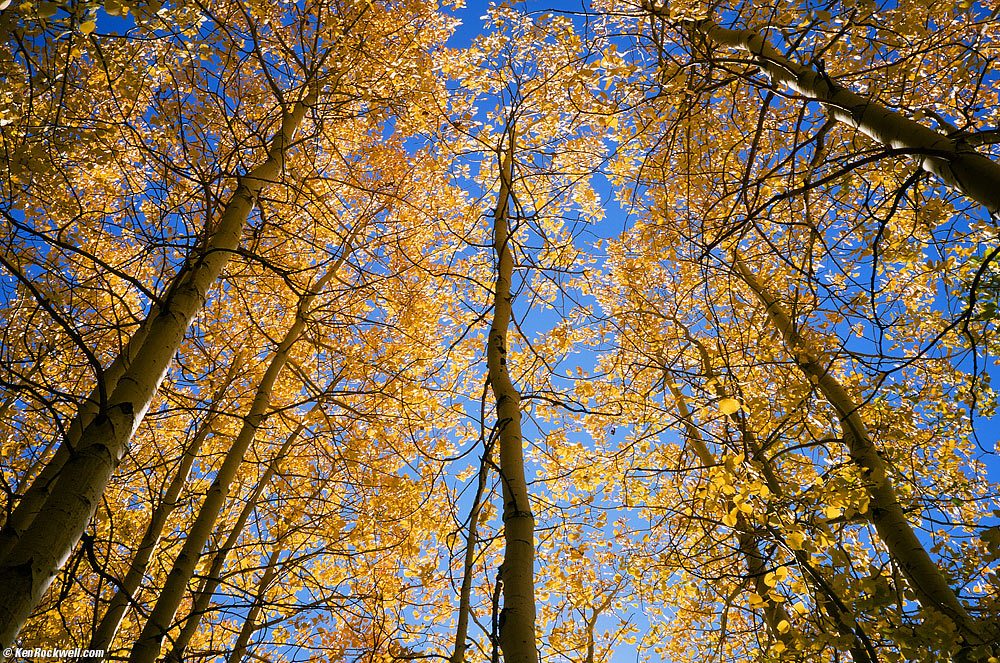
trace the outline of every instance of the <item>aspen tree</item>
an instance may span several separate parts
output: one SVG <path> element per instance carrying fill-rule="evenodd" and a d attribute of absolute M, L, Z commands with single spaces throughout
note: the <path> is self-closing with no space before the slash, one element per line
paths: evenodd
<path fill-rule="evenodd" d="M 993 215 L 1000 215 L 1000 164 L 980 154 L 961 136 L 946 136 L 837 84 L 834 80 L 810 67 L 798 64 L 785 57 L 755 31 L 722 28 L 710 18 L 684 24 L 691 32 L 712 43 L 751 54 L 762 70 L 774 83 L 784 85 L 809 99 L 819 101 L 836 120 L 856 128 L 877 142 L 904 155 L 913 155 L 923 169 L 982 205 Z"/>
<path fill-rule="evenodd" d="M 537 663 L 538 657 L 535 641 L 534 540 L 534 521 L 525 477 L 521 426 L 520 395 L 511 381 L 508 362 L 508 329 L 512 313 L 513 248 L 509 232 L 512 209 L 512 169 L 517 137 L 513 119 L 509 119 L 503 141 L 498 150 L 500 181 L 493 227 L 493 246 L 496 257 L 496 274 L 493 297 L 493 317 L 489 333 L 487 353 L 489 382 L 496 403 L 497 421 L 497 444 L 500 460 L 499 474 L 502 486 L 505 553 L 500 572 L 500 579 L 503 585 L 503 607 L 499 619 L 499 641 L 506 663 Z"/>
<path fill-rule="evenodd" d="M 486 242 L 493 254 L 488 303 L 493 310 L 485 351 L 489 386 L 495 405 L 496 423 L 484 446 L 494 445 L 499 458 L 496 490 L 504 503 L 495 537 L 503 536 L 502 562 L 489 592 L 481 586 L 479 607 L 469 601 L 474 569 L 493 566 L 476 549 L 476 538 L 487 542 L 488 515 L 482 520 L 476 498 L 472 509 L 458 593 L 458 626 L 451 655 L 453 662 L 469 656 L 465 641 L 474 610 L 494 610 L 493 623 L 483 627 L 491 638 L 494 655 L 512 663 L 536 663 L 545 635 L 540 631 L 534 568 L 538 560 L 535 538 L 535 513 L 526 478 L 526 440 L 520 386 L 534 390 L 554 379 L 545 363 L 521 353 L 519 338 L 530 344 L 512 304 L 517 290 L 524 287 L 530 291 L 528 320 L 546 307 L 550 291 L 558 289 L 561 276 L 577 267 L 572 231 L 563 222 L 579 213 L 599 213 L 585 204 L 596 198 L 585 182 L 604 149 L 596 135 L 606 126 L 606 118 L 596 114 L 580 122 L 576 95 L 596 98 L 599 79 L 587 60 L 593 54 L 570 23 L 555 15 L 533 15 L 503 6 L 489 9 L 492 32 L 477 39 L 462 63 L 472 67 L 460 99 L 472 107 L 481 100 L 496 104 L 496 130 L 483 133 L 455 124 L 458 155 L 483 154 L 480 173 L 497 173 L 492 235 Z M 476 484 L 477 495 L 492 464 L 486 449 Z M 514 265 L 532 265 L 521 278 Z M 470 185 L 483 187 L 481 177 Z"/>
<path fill-rule="evenodd" d="M 769 597 L 771 589 L 764 583 L 767 572 L 767 561 L 760 549 L 759 542 L 752 523 L 748 523 L 747 518 L 734 503 L 729 502 L 730 512 L 736 512 L 734 528 L 738 539 L 738 546 L 745 560 L 748 576 L 753 584 L 756 595 L 762 597 L 764 604 L 764 619 L 773 639 L 789 643 L 791 636 L 787 633 L 790 619 L 783 605 Z M 705 443 L 700 431 L 694 421 L 683 394 L 674 385 L 668 388 L 675 401 L 682 422 L 697 456 L 706 467 L 718 466 L 718 462 Z M 664 380 L 670 379 L 668 374 Z"/>
<path fill-rule="evenodd" d="M 770 588 L 765 581 L 767 560 L 761 550 L 761 543 L 770 534 L 758 530 L 756 524 L 747 522 L 745 514 L 740 509 L 729 509 L 737 515 L 734 527 L 737 531 L 740 549 L 746 560 L 749 578 L 754 582 L 757 595 L 765 598 L 765 618 L 773 637 L 782 642 L 786 651 L 794 651 L 790 634 L 790 618 L 782 603 L 773 601 Z M 850 640 L 849 651 L 855 661 L 875 663 L 879 657 L 865 631 L 847 611 L 828 585 L 812 565 L 809 555 L 800 549 L 793 549 L 795 559 L 802 569 L 807 582 L 816 589 L 817 595 L 828 595 L 832 620 L 841 635 Z M 771 494 L 780 499 L 786 498 L 786 491 L 758 444 L 747 417 L 739 410 L 725 414 L 739 429 L 746 449 L 751 455 L 751 462 L 761 473 Z M 677 406 L 681 421 L 702 464 L 707 467 L 718 466 L 718 461 L 706 444 L 689 408 L 684 394 L 671 382 L 673 378 L 664 365 L 664 380 Z M 721 403 L 737 403 L 726 392 L 713 370 L 710 354 L 702 341 L 694 337 L 684 324 L 674 317 L 673 322 L 682 330 L 685 340 L 695 346 L 701 365 L 703 374 L 707 377 Z"/>
<path fill-rule="evenodd" d="M 995 143 L 995 114 L 989 107 L 997 91 L 985 84 L 989 59 L 963 56 L 992 48 L 996 33 L 988 11 L 900 4 L 899 8 L 864 5 L 742 7 L 642 3 L 646 43 L 639 47 L 658 74 L 643 79 L 646 105 L 630 125 L 637 135 L 633 143 L 636 192 L 629 201 L 643 208 L 640 224 L 627 234 L 628 265 L 615 266 L 617 282 L 632 296 L 620 304 L 623 316 L 641 317 L 641 310 L 676 305 L 693 327 L 716 338 L 718 355 L 734 365 L 732 384 L 744 391 L 746 418 L 762 422 L 763 438 L 777 461 L 775 473 L 806 468 L 819 478 L 799 479 L 783 503 L 794 505 L 798 522 L 808 521 L 814 498 L 834 528 L 806 546 L 812 552 L 829 544 L 831 534 L 851 543 L 846 550 L 831 550 L 831 560 L 852 569 L 851 553 L 869 562 L 871 577 L 850 581 L 853 571 L 829 570 L 838 580 L 847 578 L 847 606 L 824 605 L 834 622 L 850 628 L 852 612 L 868 630 L 880 655 L 892 656 L 896 637 L 904 656 L 939 656 L 975 660 L 996 637 L 984 617 L 994 611 L 982 593 L 996 583 L 976 562 L 962 564 L 941 550 L 957 550 L 956 540 L 987 528 L 991 498 L 986 484 L 970 500 L 964 481 L 983 481 L 983 470 L 969 462 L 962 478 L 950 456 L 956 446 L 975 457 L 974 430 L 959 431 L 922 414 L 985 402 L 981 413 L 992 414 L 992 394 L 975 362 L 992 351 L 991 308 L 975 318 L 977 296 L 990 298 L 978 276 L 993 271 L 995 223 L 967 212 L 981 204 L 996 220 L 999 169 L 986 144 Z M 757 286 L 748 311 L 742 283 L 732 286 L 733 251 L 752 256 L 757 283 L 783 308 L 788 324 L 781 328 Z M 782 341 L 800 386 L 789 389 L 784 370 L 768 375 L 773 340 Z M 934 490 L 962 490 L 963 518 L 937 515 Z M 789 330 L 801 341 L 824 338 L 806 351 L 816 370 L 803 376 L 801 348 L 787 341 Z M 933 463 L 906 465 L 907 454 L 933 456 L 940 443 L 941 476 Z M 890 609 L 912 624 L 912 636 L 885 617 Z M 893 585 L 897 601 L 861 597 Z M 761 27 L 759 32 L 719 27 L 724 20 Z M 842 386 L 837 398 L 820 384 L 824 374 Z M 917 590 L 908 575 L 917 566 L 925 589 Z M 948 88 L 949 82 L 971 79 L 975 89 Z M 798 560 L 803 536 L 797 531 L 790 549 Z M 879 565 L 903 571 L 887 583 Z M 883 474 L 901 490 L 873 495 L 885 487 Z M 887 532 L 865 520 L 894 520 Z M 951 330 L 962 324 L 972 332 L 957 340 Z M 944 374 L 947 391 L 926 385 Z M 964 386 L 959 361 L 972 363 Z M 849 418 L 854 416 L 867 427 L 861 436 Z M 938 121 L 936 132 L 918 120 L 922 117 Z M 970 288 L 966 304 L 956 280 Z M 899 597 L 918 598 L 921 610 Z M 835 432 L 822 432 L 825 417 Z M 936 529 L 944 521 L 953 531 Z"/>
<path fill-rule="evenodd" d="M 280 464 L 305 427 L 301 422 L 292 432 L 278 450 L 246 500 L 235 521 L 229 528 L 229 532 L 221 546 L 214 554 L 207 573 L 192 602 L 192 606 L 179 634 L 172 642 L 170 651 L 165 658 L 169 662 L 182 661 L 185 650 L 199 627 L 202 617 L 208 612 L 213 596 L 221 583 L 229 555 L 235 548 L 253 512 L 257 507 L 262 494 L 278 470 Z M 267 568 L 273 574 L 273 561 L 269 560 Z"/>
<path fill-rule="evenodd" d="M 260 427 L 271 413 L 274 387 L 286 365 L 292 348 L 306 329 L 312 304 L 334 277 L 350 251 L 348 242 L 341 256 L 310 287 L 299 303 L 294 321 L 277 347 L 257 387 L 253 401 L 243 419 L 240 431 L 216 474 L 195 521 L 187 534 L 184 544 L 168 576 L 139 638 L 133 647 L 129 659 L 131 663 L 151 663 L 159 654 L 162 642 L 170 629 L 187 587 L 228 497 L 231 486 Z M 355 234 L 361 226 L 355 226 Z"/>
<path fill-rule="evenodd" d="M 943 613 L 954 623 L 962 639 L 971 646 L 996 643 L 996 624 L 980 623 L 973 619 L 913 531 L 903 512 L 887 467 L 872 441 L 859 406 L 830 371 L 830 367 L 823 365 L 802 335 L 802 324 L 794 322 L 781 304 L 746 265 L 739 255 L 733 255 L 734 270 L 761 301 L 773 325 L 781 334 L 786 346 L 805 377 L 814 383 L 837 413 L 843 430 L 844 441 L 849 449 L 851 458 L 860 471 L 871 499 L 869 510 L 871 520 L 882 541 L 898 564 L 921 604 L 929 611 Z"/>
<path fill-rule="evenodd" d="M 107 368 L 102 371 L 101 381 L 80 405 L 77 413 L 67 429 L 65 439 L 56 447 L 56 451 L 37 476 L 33 479 L 0 531 L 0 560 L 4 559 L 30 525 L 47 498 L 64 465 L 78 444 L 83 430 L 90 425 L 106 404 L 101 401 L 111 393 L 145 339 L 148 319 L 146 323 L 130 337 L 123 353 L 117 356 Z"/>
<path fill-rule="evenodd" d="M 449 659 L 450 663 L 464 663 L 471 610 L 471 596 L 478 538 L 478 524 L 483 506 L 482 502 L 487 483 L 490 461 L 493 451 L 495 439 L 491 436 L 484 449 L 477 477 L 477 484 L 472 506 L 469 513 L 469 522 L 465 546 L 462 578 L 459 594 L 458 618 L 453 652 Z"/>

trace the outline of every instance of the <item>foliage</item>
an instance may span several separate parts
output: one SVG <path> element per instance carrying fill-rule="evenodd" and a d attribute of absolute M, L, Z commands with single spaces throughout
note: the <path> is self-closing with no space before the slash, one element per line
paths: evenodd
<path fill-rule="evenodd" d="M 485 14 L 426 0 L 40 2 L 0 3 L 0 132 L 4 154 L 0 374 L 0 464 L 4 502 L 0 576 L 28 579 L 0 603 L 3 636 L 23 647 L 108 648 L 108 658 L 331 660 L 370 663 L 429 658 L 476 661 L 513 659 L 513 637 L 533 659 L 598 663 L 620 656 L 676 661 L 997 661 L 1000 545 L 993 373 L 997 355 L 1000 82 L 991 64 L 1000 54 L 1000 4 L 860 1 L 744 4 L 596 0 L 582 11 L 528 11 L 519 3 L 492 4 Z M 534 618 L 514 626 L 513 584 L 533 575 Z M 48 536 L 46 519 L 64 498 L 81 505 L 66 517 L 78 531 Z M 122 411 L 132 425 L 120 446 L 95 436 Z M 90 456 L 106 459 L 109 481 L 103 482 L 73 475 Z M 63 545 L 50 569 L 23 551 Z M 153 356 L 163 375 L 130 373 Z M 520 564 L 511 547 L 525 544 L 535 561 Z M 147 393 L 122 410 L 121 393 Z"/>

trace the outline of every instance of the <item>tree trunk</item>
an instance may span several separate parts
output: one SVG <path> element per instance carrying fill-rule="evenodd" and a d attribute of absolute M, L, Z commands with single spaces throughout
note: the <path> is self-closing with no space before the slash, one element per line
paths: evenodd
<path fill-rule="evenodd" d="M 851 643 L 848 648 L 855 663 L 877 663 L 879 659 L 873 644 L 860 624 L 813 565 L 809 554 L 799 549 L 793 549 L 792 553 L 802 570 L 804 578 L 817 594 L 825 599 L 825 604 L 839 634 L 851 639 Z M 738 429 L 745 447 L 751 452 L 754 466 L 763 476 L 770 492 L 780 500 L 786 498 L 785 490 L 762 451 L 755 434 L 749 427 L 747 417 L 739 411 L 726 415 Z M 671 386 L 670 390 L 676 401 L 689 437 L 694 441 L 695 450 L 704 466 L 711 466 L 717 464 L 715 457 L 707 447 L 684 402 L 683 394 L 676 388 Z M 739 543 L 747 562 L 748 570 L 764 559 L 757 540 L 759 536 L 752 525 L 742 519 L 742 514 L 738 514 L 736 527 L 739 532 Z M 720 399 L 728 396 L 713 370 L 710 356 L 704 344 L 697 338 L 675 317 L 673 322 L 682 328 L 687 339 L 698 351 L 705 376 L 714 384 L 714 391 Z M 766 618 L 773 635 L 779 634 L 776 624 L 787 617 L 782 605 L 778 604 L 781 614 L 765 613 Z M 762 596 L 760 589 L 768 589 L 765 583 L 762 588 L 759 583 L 757 593 Z M 781 639 L 788 646 L 788 639 Z M 743 534 L 753 537 L 744 539 Z M 664 383 L 669 384 L 667 375 Z"/>
<path fill-rule="evenodd" d="M 244 364 L 243 352 L 239 351 L 233 361 L 223 382 L 213 395 L 206 417 L 198 427 L 190 443 L 185 450 L 177 469 L 161 500 L 151 515 L 150 521 L 122 582 L 117 589 L 90 642 L 89 649 L 109 651 L 128 607 L 133 601 L 169 516 L 177 506 L 177 501 L 204 442 L 212 431 L 218 409 L 227 390 Z M 102 657 L 88 660 L 100 661 Z"/>
<path fill-rule="evenodd" d="M 881 105 L 836 84 L 827 76 L 786 58 L 754 30 L 735 30 L 723 28 L 710 19 L 685 23 L 689 28 L 709 41 L 727 47 L 748 52 L 755 56 L 761 69 L 773 82 L 783 84 L 811 100 L 819 101 L 835 119 L 854 127 L 882 145 L 913 155 L 924 170 L 937 176 L 944 182 L 984 206 L 994 216 L 1000 214 L 1000 165 L 980 154 L 959 138 L 948 137 Z"/>
<path fill-rule="evenodd" d="M 454 649 L 449 663 L 464 663 L 467 644 L 468 625 L 471 612 L 471 594 L 475 561 L 475 550 L 478 539 L 477 534 L 478 521 L 482 506 L 482 497 L 486 488 L 489 465 L 493 447 L 492 437 L 485 445 L 477 480 L 477 488 L 470 511 L 469 520 L 469 528 L 466 541 L 463 575 L 459 599 L 459 610 Z"/>
<path fill-rule="evenodd" d="M 520 409 L 520 397 L 511 380 L 507 360 L 507 334 L 512 311 L 511 283 L 513 268 L 513 259 L 508 232 L 512 192 L 512 168 L 516 139 L 515 130 L 512 123 L 508 130 L 509 143 L 500 163 L 500 186 L 494 218 L 494 249 L 497 255 L 497 276 L 495 281 L 494 312 L 487 346 L 488 378 L 496 402 L 501 481 L 502 485 L 505 555 L 500 571 L 503 588 L 503 606 L 499 620 L 499 643 L 506 663 L 537 663 L 538 657 L 535 640 L 535 607 L 533 573 L 534 555 L 534 523 L 524 471 Z"/>
<path fill-rule="evenodd" d="M 71 450 L 78 448 L 83 430 L 90 425 L 105 404 L 101 402 L 102 396 L 106 398 L 113 391 L 145 340 L 151 319 L 155 316 L 156 308 L 154 303 L 150 316 L 133 334 L 123 350 L 98 377 L 99 382 L 85 400 L 81 402 L 76 415 L 66 430 L 65 438 L 39 474 L 31 483 L 0 531 L 0 565 L 14 547 L 31 524 L 48 497 L 67 460 L 72 456 Z"/>
<path fill-rule="evenodd" d="M 736 520 L 734 527 L 737 536 L 738 546 L 747 566 L 747 576 L 753 584 L 755 593 L 761 597 L 765 603 L 763 610 L 765 623 L 773 638 L 789 646 L 791 638 L 787 628 L 783 633 L 780 624 L 783 620 L 790 625 L 790 621 L 783 605 L 769 598 L 771 588 L 765 582 L 765 576 L 768 570 L 766 560 L 758 545 L 758 538 L 753 524 L 748 522 L 743 513 L 737 510 L 735 504 L 731 500 L 726 503 L 730 512 L 736 510 Z M 679 415 L 693 449 L 704 467 L 713 467 L 718 465 L 717 459 L 705 443 L 700 431 L 694 422 L 684 396 L 675 386 L 668 387 L 677 405 Z M 665 375 L 665 381 L 670 382 L 669 375 Z"/>
<path fill-rule="evenodd" d="M 836 378 L 816 359 L 807 342 L 799 333 L 798 328 L 782 306 L 749 269 L 738 255 L 734 255 L 734 269 L 762 302 L 773 325 L 781 334 L 798 367 L 805 377 L 815 384 L 837 413 L 851 458 L 865 480 L 870 502 L 868 516 L 893 559 L 897 562 L 922 607 L 945 616 L 954 623 L 962 640 L 971 645 L 978 645 L 992 641 L 993 636 L 986 637 L 986 627 L 975 622 L 948 583 L 944 575 L 923 547 L 903 513 L 885 464 L 870 436 L 856 404 Z"/>
<path fill-rule="evenodd" d="M 263 609 L 266 593 L 277 573 L 278 561 L 283 549 L 276 544 L 268 559 L 266 566 L 258 584 L 255 598 L 242 624 L 233 648 L 227 658 L 227 663 L 240 663 L 246 654 L 249 641 L 256 629 L 256 621 Z"/>
<path fill-rule="evenodd" d="M 38 514 L 0 565 L 0 587 L 5 588 L 0 600 L 0 647 L 10 646 L 35 606 L 80 539 L 95 511 L 115 469 L 126 452 L 128 444 L 151 404 L 161 382 L 194 317 L 203 309 L 208 294 L 239 244 L 244 224 L 261 189 L 281 177 L 286 151 L 307 110 L 317 99 L 315 88 L 289 112 L 283 112 L 280 128 L 269 147 L 266 160 L 246 175 L 241 177 L 220 218 L 218 224 L 188 274 L 168 296 L 150 321 L 146 338 L 110 395 L 107 406 L 82 432 L 79 445 L 68 458 Z"/>

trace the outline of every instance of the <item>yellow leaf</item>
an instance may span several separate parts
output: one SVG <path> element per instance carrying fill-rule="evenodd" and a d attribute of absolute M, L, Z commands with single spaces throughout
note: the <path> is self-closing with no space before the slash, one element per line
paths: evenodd
<path fill-rule="evenodd" d="M 735 399 L 729 398 L 723 398 L 719 401 L 718 406 L 719 410 L 725 415 L 731 415 L 738 411 L 741 406 Z"/>
<path fill-rule="evenodd" d="M 781 620 L 777 625 L 777 630 L 781 633 L 787 633 L 790 629 L 790 623 L 786 620 Z"/>
<path fill-rule="evenodd" d="M 96 24 L 96 20 L 89 20 L 84 22 L 79 25 L 79 29 L 82 34 L 90 34 L 95 30 Z"/>
<path fill-rule="evenodd" d="M 801 550 L 803 546 L 804 538 L 805 538 L 803 534 L 799 532 L 793 532 L 786 535 L 786 540 L 791 548 L 794 550 Z"/>

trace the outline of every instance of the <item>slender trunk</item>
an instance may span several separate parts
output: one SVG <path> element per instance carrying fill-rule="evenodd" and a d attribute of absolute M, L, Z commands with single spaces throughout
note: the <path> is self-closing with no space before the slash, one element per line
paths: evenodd
<path fill-rule="evenodd" d="M 153 663 L 159 654 L 162 641 L 170 629 L 188 583 L 193 576 L 205 545 L 212 533 L 246 453 L 255 438 L 257 431 L 270 411 L 273 387 L 286 364 L 292 347 L 305 329 L 309 309 L 314 299 L 334 276 L 344 257 L 329 269 L 300 301 L 294 322 L 278 346 L 258 386 L 254 399 L 235 440 L 225 456 L 194 523 L 186 536 L 184 544 L 167 578 L 154 607 L 130 655 L 129 663 Z"/>
<path fill-rule="evenodd" d="M 815 384 L 831 406 L 836 410 L 851 458 L 865 480 L 870 502 L 868 515 L 879 536 L 902 571 L 922 607 L 945 616 L 953 622 L 963 640 L 969 644 L 976 645 L 991 641 L 984 632 L 989 629 L 975 622 L 948 583 L 946 578 L 923 547 L 903 513 L 885 464 L 869 434 L 855 402 L 840 383 L 814 355 L 808 343 L 797 330 L 802 327 L 793 321 L 783 307 L 749 269 L 738 255 L 734 255 L 734 266 L 737 273 L 762 302 L 773 325 L 780 332 L 800 371 Z"/>
<path fill-rule="evenodd" d="M 782 621 L 790 625 L 790 621 L 782 603 L 770 599 L 771 588 L 765 582 L 765 576 L 768 570 L 765 558 L 759 547 L 754 525 L 746 520 L 745 516 L 730 499 L 726 506 L 729 512 L 736 512 L 735 524 L 733 528 L 736 532 L 739 549 L 747 566 L 748 577 L 753 584 L 755 593 L 764 600 L 764 620 L 772 637 L 789 645 L 791 638 L 786 627 L 783 633 L 780 625 Z M 669 376 L 665 376 L 670 391 L 677 405 L 679 415 L 687 434 L 688 439 L 703 467 L 713 467 L 718 465 L 717 459 L 705 443 L 700 431 L 694 422 L 685 398 L 679 389 L 669 384 Z"/>
<path fill-rule="evenodd" d="M 225 541 L 216 553 L 206 575 L 204 583 L 193 601 L 189 615 L 165 660 L 169 663 L 179 663 L 182 659 L 184 651 L 199 627 L 201 619 L 208 610 L 212 599 L 222 579 L 222 574 L 230 553 L 235 547 L 250 517 L 258 505 L 260 497 L 276 472 L 279 465 L 304 428 L 304 424 L 299 424 L 289 436 L 274 456 L 241 510 Z"/>
<path fill-rule="evenodd" d="M 276 576 L 279 559 L 283 549 L 276 544 L 269 557 L 264 571 L 258 583 L 255 598 L 243 622 L 235 643 L 227 658 L 227 663 L 240 663 L 246 654 L 249 641 L 256 629 L 256 621 L 263 609 L 266 592 Z"/>
<path fill-rule="evenodd" d="M 587 640 L 587 649 L 584 663 L 596 663 L 595 658 L 596 645 L 594 632 L 596 627 L 596 623 L 601 614 L 610 606 L 616 596 L 613 593 L 608 595 L 600 605 L 595 607 L 592 615 L 585 623 L 585 629 Z M 585 618 L 585 612 L 581 612 Z"/>
<path fill-rule="evenodd" d="M 466 543 L 462 583 L 460 591 L 459 609 L 454 650 L 449 663 L 464 663 L 467 644 L 468 625 L 471 612 L 471 594 L 475 561 L 475 550 L 477 542 L 477 527 L 482 505 L 482 497 L 486 487 L 489 462 L 493 447 L 493 437 L 485 446 L 477 481 L 477 487 L 469 517 L 469 528 Z"/>
<path fill-rule="evenodd" d="M 35 606 L 80 539 L 95 511 L 115 469 L 124 455 L 128 444 L 151 404 L 161 382 L 194 317 L 203 309 L 208 294 L 238 245 L 245 222 L 261 189 L 281 176 L 286 151 L 309 106 L 315 102 L 317 91 L 313 89 L 305 99 L 283 115 L 280 128 L 273 140 L 265 161 L 240 179 L 204 249 L 184 280 L 170 294 L 150 322 L 146 338 L 110 395 L 107 406 L 83 429 L 79 443 L 65 463 L 38 514 L 0 565 L 0 587 L 5 588 L 0 600 L 0 647 L 10 646 Z"/>
<path fill-rule="evenodd" d="M 278 562 L 283 552 L 280 536 L 276 536 L 274 547 L 269 556 L 262 575 L 257 585 L 257 589 L 254 600 L 242 625 L 233 648 L 227 658 L 227 663 L 239 663 L 246 653 L 250 638 L 257 629 L 256 621 L 264 607 L 266 593 L 273 581 L 279 567 Z M 322 494 L 335 475 L 331 471 L 315 488 L 312 494 L 305 500 L 307 504 Z M 290 525 L 301 511 L 297 511 L 281 519 L 285 526 Z M 177 651 L 175 646 L 175 651 L 171 651 L 170 658 L 174 658 L 176 653 L 176 660 L 181 660 L 182 651 Z M 334 385 L 327 388 L 329 392 Z"/>
<path fill-rule="evenodd" d="M 937 176 L 946 184 L 957 189 L 970 198 L 985 206 L 992 215 L 1000 215 L 1000 165 L 975 150 L 958 137 L 953 138 L 943 135 L 873 101 L 836 84 L 828 76 L 786 58 L 759 34 L 752 30 L 735 30 L 723 28 L 710 19 L 686 23 L 688 27 L 708 41 L 737 50 L 745 51 L 756 57 L 760 67 L 773 82 L 782 84 L 812 100 L 820 102 L 835 119 L 854 127 L 884 146 L 912 154 L 924 170 Z"/>
<path fill-rule="evenodd" d="M 538 657 L 535 640 L 535 607 L 533 574 L 534 554 L 534 523 L 524 471 L 520 407 L 520 395 L 511 381 L 507 358 L 507 334 L 512 312 L 511 284 L 513 268 L 513 259 L 509 234 L 509 218 L 511 206 L 512 166 L 516 140 L 515 130 L 512 123 L 509 129 L 509 143 L 500 163 L 500 186 L 494 218 L 494 249 L 497 255 L 497 273 L 493 305 L 494 313 L 488 340 L 487 356 L 489 381 L 496 402 L 503 509 L 505 555 L 500 571 L 503 588 L 503 607 L 499 619 L 499 643 L 506 663 L 537 663 Z"/>
<path fill-rule="evenodd" d="M 767 598 L 771 589 L 764 581 L 764 575 L 767 571 L 766 562 L 758 544 L 759 535 L 752 524 L 747 522 L 742 513 L 737 513 L 735 527 L 739 547 L 747 565 L 748 575 L 753 581 L 756 594 L 765 599 L 764 618 L 772 637 L 784 643 L 787 648 L 791 647 L 794 637 L 787 628 L 783 634 L 780 624 L 784 621 L 791 625 L 788 615 L 782 604 Z M 794 556 L 805 572 L 806 580 L 821 594 L 831 600 L 829 612 L 840 634 L 849 638 L 851 642 L 848 649 L 857 663 L 877 663 L 878 657 L 870 641 L 851 615 L 847 613 L 842 604 L 812 565 L 806 552 L 795 550 Z M 704 443 L 699 429 L 694 424 L 682 393 L 674 387 L 670 387 L 689 438 L 702 464 L 708 467 L 717 465 L 717 460 Z M 779 484 L 769 479 L 767 484 L 772 493 L 781 498 L 784 493 Z M 731 503 L 726 506 L 732 511 L 735 505 Z M 732 420 L 736 415 L 729 415 Z"/>
<path fill-rule="evenodd" d="M 206 417 L 198 427 L 190 443 L 185 450 L 178 467 L 160 502 L 153 511 L 143 537 L 126 573 L 93 635 L 88 649 L 109 651 L 128 607 L 133 601 L 169 516 L 177 506 L 177 501 L 205 441 L 212 431 L 218 409 L 229 387 L 244 364 L 243 352 L 239 351 L 231 364 L 224 380 L 212 397 Z M 102 657 L 86 660 L 99 661 Z"/>
<path fill-rule="evenodd" d="M 792 553 L 804 574 L 804 578 L 813 588 L 817 595 L 825 598 L 824 602 L 828 607 L 828 613 L 836 626 L 838 633 L 850 639 L 851 643 L 848 648 L 856 663 L 877 663 L 879 659 L 872 643 L 862 627 L 811 562 L 810 555 L 802 550 L 793 548 Z M 781 501 L 786 497 L 785 490 L 762 451 L 745 415 L 740 411 L 727 416 L 739 430 L 744 445 L 752 454 L 754 467 L 760 471 L 770 492 Z M 687 340 L 694 345 L 699 354 L 705 376 L 715 384 L 714 391 L 720 399 L 728 396 L 713 370 L 710 355 L 702 342 L 691 334 L 685 325 L 675 318 L 674 322 L 683 329 Z M 700 432 L 690 419 L 690 415 L 682 403 L 678 405 L 690 436 L 700 436 Z M 676 400 L 684 396 L 672 386 L 671 390 Z M 700 458 L 704 464 L 707 459 L 698 452 Z M 755 542 L 754 546 L 759 556 L 759 547 Z"/>

